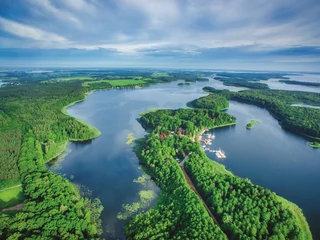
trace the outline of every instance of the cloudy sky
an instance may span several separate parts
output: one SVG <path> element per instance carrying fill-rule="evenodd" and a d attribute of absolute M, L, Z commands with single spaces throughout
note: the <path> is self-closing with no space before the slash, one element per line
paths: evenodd
<path fill-rule="evenodd" d="M 140 67 L 185 68 L 275 70 L 295 70 L 320 71 L 320 0 L 156 0 L 0 0 L 0 66 L 65 67 Z"/>

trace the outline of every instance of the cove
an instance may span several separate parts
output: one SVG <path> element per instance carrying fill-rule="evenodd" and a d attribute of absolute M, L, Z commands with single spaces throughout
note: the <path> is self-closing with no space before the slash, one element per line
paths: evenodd
<path fill-rule="evenodd" d="M 282 129 L 278 123 L 267 110 L 256 106 L 233 101 L 229 101 L 230 106 L 227 113 L 237 117 L 237 125 L 225 128 L 218 128 L 211 131 L 216 137 L 212 142 L 212 149 L 220 148 L 226 153 L 227 159 L 218 159 L 214 153 L 206 152 L 208 157 L 224 165 L 237 176 L 244 178 L 248 178 L 254 183 L 270 189 L 279 195 L 296 204 L 302 209 L 305 216 L 314 235 L 319 236 L 320 232 L 318 228 L 320 215 L 320 208 L 318 201 L 320 198 L 320 189 L 318 185 L 320 178 L 319 172 L 320 168 L 320 150 L 311 148 L 308 144 L 308 140 L 293 134 Z M 257 120 L 261 123 L 255 125 L 251 130 L 246 130 L 246 124 L 253 119 Z"/>
<path fill-rule="evenodd" d="M 103 223 L 104 237 L 119 239 L 124 239 L 122 228 L 125 222 L 117 220 L 116 216 L 121 210 L 122 204 L 129 204 L 139 199 L 138 193 L 142 186 L 132 181 L 142 175 L 137 158 L 132 150 L 132 145 L 126 144 L 128 134 L 133 134 L 135 138 L 143 137 L 146 133 L 136 120 L 141 112 L 154 108 L 176 108 L 185 107 L 187 102 L 205 95 L 202 91 L 203 86 L 213 86 L 217 83 L 211 81 L 194 83 L 189 86 L 179 87 L 176 82 L 156 85 L 141 89 L 115 90 L 96 91 L 85 100 L 68 108 L 66 112 L 75 117 L 81 119 L 98 128 L 102 134 L 99 138 L 83 143 L 70 143 L 68 147 L 70 152 L 60 164 L 61 168 L 60 173 L 66 175 L 74 183 L 83 185 L 92 191 L 92 198 L 99 197 L 104 207 L 102 217 Z M 316 173 L 320 171 L 320 151 L 310 148 L 305 139 L 282 130 L 275 119 L 264 109 L 250 105 L 231 102 L 228 113 L 237 117 L 237 126 L 215 129 L 216 138 L 213 142 L 213 148 L 220 147 L 226 152 L 227 157 L 224 161 L 217 160 L 213 154 L 207 153 L 210 158 L 223 164 L 237 176 L 248 178 L 254 183 L 268 188 L 280 195 L 297 204 L 302 208 L 314 234 L 316 233 L 316 228 L 320 210 L 317 204 L 320 194 L 317 184 L 320 180 Z M 261 122 L 251 130 L 246 130 L 245 126 L 252 118 Z M 151 184 L 150 189 L 158 190 L 155 186 Z"/>
<path fill-rule="evenodd" d="M 130 204 L 139 200 L 139 192 L 142 188 L 141 184 L 132 181 L 142 175 L 143 171 L 139 169 L 139 163 L 131 145 L 126 144 L 128 134 L 132 134 L 136 138 L 141 138 L 147 133 L 136 120 L 141 112 L 154 108 L 177 108 L 186 107 L 187 102 L 205 95 L 201 89 L 209 83 L 207 82 L 199 82 L 183 87 L 177 86 L 178 81 L 167 84 L 160 84 L 141 89 L 129 89 L 96 91 L 89 95 L 86 100 L 75 104 L 67 109 L 68 114 L 84 121 L 98 128 L 101 134 L 98 138 L 86 142 L 70 143 L 66 152 L 70 151 L 63 161 L 56 163 L 60 165 L 58 171 L 55 165 L 49 167 L 60 174 L 65 175 L 71 182 L 82 185 L 92 191 L 92 198 L 98 197 L 101 201 L 104 208 L 102 214 L 104 237 L 111 239 L 125 239 L 122 228 L 126 221 L 116 219 L 117 215 L 122 209 L 122 204 Z M 157 190 L 156 185 L 150 185 L 147 190 Z"/>

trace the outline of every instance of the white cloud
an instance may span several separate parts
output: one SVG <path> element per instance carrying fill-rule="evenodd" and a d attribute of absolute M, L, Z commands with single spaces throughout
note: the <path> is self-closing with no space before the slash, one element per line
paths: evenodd
<path fill-rule="evenodd" d="M 62 5 L 63 4 L 72 10 L 81 11 L 91 13 L 96 13 L 98 10 L 94 4 L 91 4 L 87 2 L 84 0 L 61 0 Z"/>
<path fill-rule="evenodd" d="M 65 38 L 64 37 L 57 34 L 52 33 L 44 31 L 40 29 L 23 24 L 16 22 L 0 17 L 0 23 L 1 29 L 11 34 L 21 37 L 33 39 L 39 41 L 50 42 L 54 42 L 62 44 L 68 43 L 69 41 Z"/>
<path fill-rule="evenodd" d="M 320 21 L 320 4 L 316 4 L 318 0 L 307 0 L 294 3 L 290 0 L 261 0 L 257 1 L 245 0 L 187 0 L 183 1 L 175 0 L 122 0 L 110 1 L 88 0 L 28 0 L 29 5 L 25 5 L 26 10 L 41 13 L 31 19 L 18 18 L 19 20 L 28 23 L 28 25 L 19 24 L 29 29 L 36 29 L 39 37 L 32 37 L 32 34 L 22 33 L 16 34 L 11 30 L 5 30 L 13 34 L 35 39 L 40 37 L 42 42 L 36 45 L 40 47 L 46 47 L 65 48 L 72 47 L 84 49 L 112 48 L 124 53 L 139 53 L 141 49 L 150 47 L 183 46 L 192 45 L 196 48 L 248 47 L 248 51 L 264 51 L 268 49 L 277 49 L 294 46 L 320 46 L 320 31 L 319 27 Z M 38 31 L 56 32 L 56 38 L 65 39 L 50 45 Z"/>
<path fill-rule="evenodd" d="M 65 22 L 65 21 L 70 22 L 74 24 L 79 28 L 82 26 L 81 21 L 71 13 L 62 9 L 59 9 L 54 6 L 51 2 L 50 0 L 29 0 L 29 2 L 35 6 L 39 7 L 46 12 L 43 14 L 51 14 L 51 16 L 49 17 L 58 18 Z"/>

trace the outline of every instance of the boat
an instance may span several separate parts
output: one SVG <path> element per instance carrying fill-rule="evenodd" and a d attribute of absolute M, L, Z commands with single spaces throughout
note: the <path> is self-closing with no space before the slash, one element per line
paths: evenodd
<path fill-rule="evenodd" d="M 216 151 L 215 154 L 218 158 L 222 158 L 222 156 L 221 156 L 219 151 Z"/>
<path fill-rule="evenodd" d="M 222 150 L 221 149 L 220 147 L 218 151 L 217 149 L 215 153 L 218 158 L 226 158 L 225 152 Z"/>

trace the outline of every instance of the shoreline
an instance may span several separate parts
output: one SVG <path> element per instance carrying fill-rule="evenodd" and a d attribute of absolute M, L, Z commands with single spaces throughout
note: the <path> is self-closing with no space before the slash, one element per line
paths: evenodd
<path fill-rule="evenodd" d="M 251 105 L 267 110 L 270 115 L 277 120 L 279 125 L 280 125 L 282 129 L 293 134 L 307 138 L 315 140 L 320 140 L 320 138 L 319 138 L 312 136 L 287 128 L 284 126 L 283 125 L 281 121 L 281 118 L 278 118 L 273 112 L 273 111 L 265 107 L 261 106 L 257 104 L 246 101 L 242 101 L 235 99 L 228 99 L 228 101 L 234 101 L 240 103 Z M 305 139 L 307 140 L 309 139 Z M 212 95 L 212 92 L 211 93 Z"/>
<path fill-rule="evenodd" d="M 304 239 L 312 239 L 312 234 L 308 223 L 304 215 L 302 210 L 299 206 L 292 202 L 276 194 L 276 196 L 278 200 L 283 206 L 285 208 L 289 209 L 295 217 L 298 225 L 303 233 L 304 237 Z M 210 158 L 209 158 L 205 152 L 203 152 L 206 158 L 206 160 L 210 160 L 214 165 L 219 173 L 222 174 L 230 175 L 237 178 L 241 178 L 225 168 L 225 165 L 221 164 Z M 201 129 L 196 135 L 196 139 L 200 139 L 198 138 L 203 135 L 205 132 L 211 130 L 207 128 L 204 129 Z M 217 126 L 211 129 L 219 128 L 227 126 L 235 125 L 237 123 L 233 123 L 229 124 L 225 124 Z M 197 140 L 198 145 L 200 150 L 202 151 L 201 143 Z"/>
<path fill-rule="evenodd" d="M 76 142 L 86 141 L 89 140 L 94 139 L 100 136 L 101 134 L 101 133 L 96 127 L 85 122 L 85 121 L 72 116 L 67 113 L 67 108 L 72 106 L 76 104 L 77 103 L 84 101 L 87 99 L 88 95 L 92 94 L 94 91 L 93 89 L 92 91 L 86 92 L 84 97 L 83 99 L 77 100 L 65 106 L 61 109 L 61 112 L 66 115 L 73 118 L 78 121 L 85 125 L 92 131 L 93 135 L 93 137 L 85 139 L 75 139 L 69 138 L 69 141 Z"/>
<path fill-rule="evenodd" d="M 308 239 L 312 240 L 312 234 L 308 223 L 305 216 L 304 215 L 302 210 L 299 206 L 292 202 L 276 194 L 276 196 L 278 200 L 283 206 L 285 208 L 289 209 L 295 217 L 298 225 L 303 233 L 304 237 L 304 239 Z M 242 178 L 236 175 L 230 171 L 225 168 L 225 165 L 219 163 L 214 160 L 209 158 L 206 154 L 207 153 L 203 152 L 207 160 L 210 160 L 214 165 L 217 169 L 217 171 L 221 174 L 225 174 L 230 175 L 234 177 L 242 179 Z M 204 129 L 200 130 L 199 134 L 197 134 L 198 138 L 197 139 L 205 132 L 211 129 Z M 222 125 L 212 128 L 212 129 L 226 126 L 235 125 L 236 123 L 232 124 L 228 124 Z M 200 144 L 198 140 L 197 142 L 200 149 L 201 151 L 202 149 L 201 144 Z"/>
<path fill-rule="evenodd" d="M 92 93 L 93 91 L 88 92 L 90 93 L 86 93 L 84 98 L 80 100 L 75 101 L 65 106 L 61 109 L 62 113 L 63 113 L 74 118 L 78 121 L 84 124 L 97 130 L 99 133 L 98 135 L 92 138 L 86 139 L 70 139 L 66 142 L 65 146 L 60 154 L 56 154 L 58 156 L 63 152 L 70 141 L 84 141 L 98 137 L 101 134 L 99 130 L 95 128 L 95 127 L 83 122 L 83 121 L 72 116 L 67 113 L 67 108 L 79 102 L 86 100 L 87 96 L 88 95 Z M 309 226 L 303 214 L 301 209 L 296 205 L 288 200 L 283 198 L 285 202 L 286 201 L 288 205 L 287 207 L 292 211 L 296 218 L 299 223 L 299 226 L 301 229 L 303 225 L 306 225 L 306 228 L 309 232 L 311 235 L 310 229 L 307 227 Z M 219 172 L 237 177 L 238 178 L 240 178 L 225 168 L 225 166 L 214 161 L 206 156 L 208 160 L 212 161 L 215 165 L 217 168 Z M 236 125 L 237 122 L 233 122 L 235 123 L 224 124 L 213 127 L 212 129 L 230 126 Z M 198 132 L 198 136 L 201 131 L 205 131 L 210 129 L 204 129 L 206 130 L 201 130 Z M 299 211 L 294 211 L 291 209 L 296 209 L 294 208 L 298 208 Z M 279 202 L 282 197 L 281 197 L 277 195 L 277 197 L 279 197 Z M 68 183 L 72 185 L 72 182 L 68 181 Z M 198 142 L 198 144 L 201 149 L 201 146 Z"/>
<path fill-rule="evenodd" d="M 70 103 L 62 107 L 61 112 L 66 115 L 73 118 L 77 121 L 80 122 L 85 125 L 90 129 L 93 134 L 93 137 L 85 139 L 75 139 L 69 138 L 69 139 L 62 142 L 57 146 L 58 149 L 56 153 L 54 153 L 54 155 L 48 159 L 45 160 L 45 164 L 58 157 L 65 151 L 67 147 L 70 142 L 81 142 L 94 139 L 100 136 L 101 134 L 101 132 L 95 127 L 87 123 L 80 119 L 76 118 L 72 116 L 67 113 L 67 108 L 72 106 L 77 103 L 81 102 L 87 99 L 87 96 L 93 93 L 95 91 L 91 90 L 93 91 L 86 92 L 84 98 Z"/>

